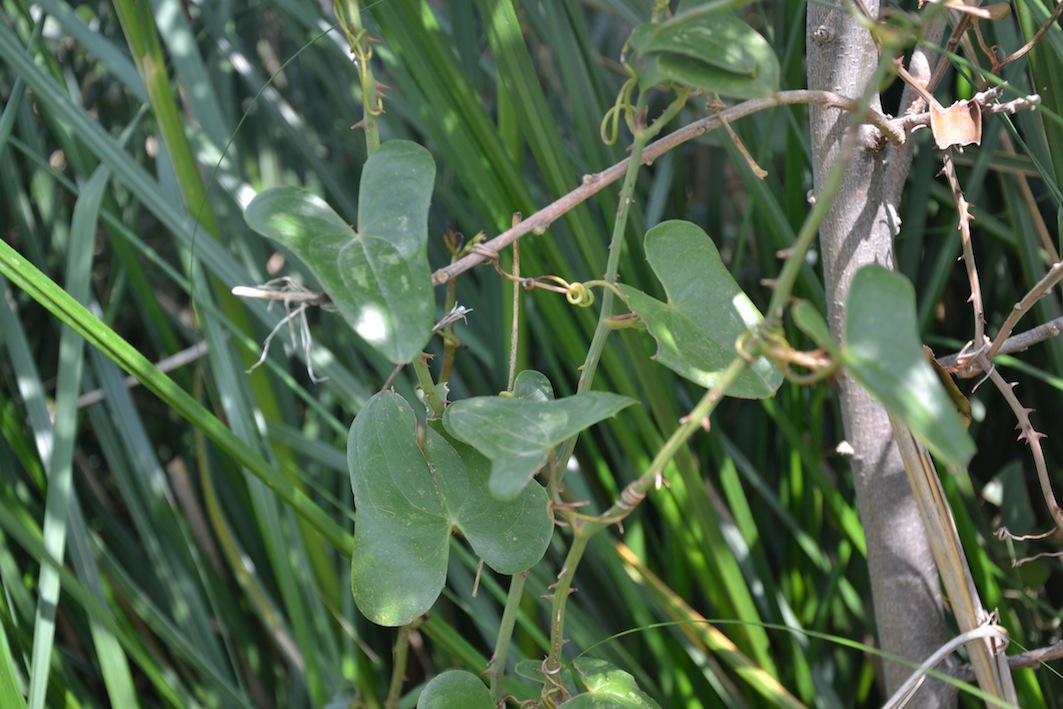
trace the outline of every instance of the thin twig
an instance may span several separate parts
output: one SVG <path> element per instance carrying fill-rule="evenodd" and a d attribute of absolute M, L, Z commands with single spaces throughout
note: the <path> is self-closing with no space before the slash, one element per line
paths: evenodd
<path fill-rule="evenodd" d="M 432 277 L 433 285 L 440 285 L 484 262 L 515 241 L 530 233 L 542 234 L 556 220 L 624 175 L 630 162 L 628 158 L 598 173 L 584 175 L 581 185 L 455 262 L 434 272 Z M 852 112 L 858 109 L 856 100 L 828 91 L 794 90 L 780 92 L 770 97 L 752 99 L 690 124 L 648 145 L 643 152 L 641 162 L 648 165 L 667 152 L 684 143 L 722 127 L 725 121 L 732 122 L 766 109 L 790 105 L 813 104 L 823 108 L 836 108 Z M 898 145 L 905 143 L 906 134 L 917 127 L 929 125 L 930 114 L 926 112 L 895 118 L 891 118 L 877 111 L 869 110 L 866 117 L 872 127 L 862 136 L 864 149 L 876 149 L 885 141 Z M 981 103 L 984 114 L 1009 113 L 1032 108 L 1041 100 L 1035 95 L 998 105 L 991 102 L 991 92 L 986 92 L 971 99 Z"/>
<path fill-rule="evenodd" d="M 962 14 L 955 26 L 951 36 L 926 87 L 928 91 L 933 92 L 943 79 L 945 75 L 952 65 L 950 55 L 954 55 L 972 19 L 970 15 Z"/>
<path fill-rule="evenodd" d="M 969 205 L 964 196 L 957 177 L 950 148 L 944 154 L 944 171 L 954 196 L 958 213 L 958 225 L 961 235 L 962 251 L 971 291 L 970 301 L 974 310 L 975 330 L 972 346 L 976 352 L 984 348 L 985 344 L 984 325 L 985 327 L 984 310 L 978 272 L 975 262 L 970 230 L 970 222 L 973 218 L 969 211 Z"/>
<path fill-rule="evenodd" d="M 1006 382 L 1002 376 L 990 363 L 984 351 L 973 355 L 980 361 L 980 365 L 1008 403 L 1018 421 L 1016 428 L 1020 430 L 1018 440 L 1025 440 L 1029 446 L 1043 497 L 1050 513 L 1057 526 L 1063 531 L 1063 512 L 1055 498 L 1048 472 L 1044 452 L 1039 440 L 1046 435 L 1035 430 L 1028 415 L 1034 411 L 1020 403 L 1013 390 L 1015 383 Z"/>
<path fill-rule="evenodd" d="M 1039 94 L 1034 94 L 1017 98 L 1007 102 L 1001 103 L 996 102 L 1003 90 L 1001 86 L 978 93 L 969 100 L 970 103 L 977 103 L 981 107 L 983 116 L 1004 113 L 1013 114 L 1021 110 L 1033 110 L 1039 105 L 1041 100 Z M 931 116 L 929 112 L 924 112 L 902 116 L 892 121 L 893 124 L 903 129 L 907 134 L 921 127 L 926 128 L 930 126 L 930 120 Z"/>
<path fill-rule="evenodd" d="M 581 185 L 510 229 L 485 243 L 482 248 L 435 272 L 432 278 L 434 285 L 441 285 L 488 259 L 485 253 L 497 253 L 516 240 L 530 233 L 544 233 L 554 221 L 624 175 L 630 162 L 628 158 L 598 173 L 585 175 Z M 770 97 L 752 99 L 690 124 L 648 145 L 642 154 L 641 162 L 648 165 L 675 147 L 721 127 L 724 120 L 732 122 L 766 109 L 795 104 L 815 104 L 823 108 L 838 108 L 854 112 L 858 107 L 856 101 L 836 93 L 827 91 L 794 90 L 780 92 Z M 904 143 L 904 132 L 886 116 L 874 111 L 868 111 L 868 121 L 890 140 L 899 143 Z"/>
<path fill-rule="evenodd" d="M 1063 278 L 1063 262 L 1058 262 L 1052 266 L 1048 272 L 1020 301 L 1013 306 L 1012 311 L 998 333 L 986 354 L 987 359 L 991 360 L 1000 349 L 1008 338 L 1018 322 L 1033 306 L 1036 302 L 1049 293 L 1054 286 Z"/>
<path fill-rule="evenodd" d="M 167 373 L 192 362 L 204 356 L 208 350 L 206 341 L 201 341 L 195 344 L 161 360 L 155 362 L 155 366 L 163 373 Z M 98 388 L 87 392 L 78 397 L 75 405 L 80 409 L 104 400 L 106 394 L 104 388 Z M 132 376 L 128 376 L 123 379 L 122 383 L 125 388 L 130 389 L 140 385 L 141 381 Z"/>
<path fill-rule="evenodd" d="M 1022 47 L 1011 55 L 1000 62 L 998 65 L 996 62 L 992 73 L 998 74 L 1000 69 L 1009 64 L 1024 56 L 1039 42 L 1055 24 L 1063 10 L 1063 3 L 1057 3 L 1050 17 L 1032 38 Z"/>
<path fill-rule="evenodd" d="M 1051 661 L 1063 658 L 1063 640 L 1050 646 L 1006 657 L 1010 669 L 1033 668 L 1038 668 Z M 969 682 L 975 679 L 973 669 L 970 664 L 964 664 L 954 669 L 950 675 L 964 682 Z"/>
<path fill-rule="evenodd" d="M 1024 351 L 1033 345 L 1059 335 L 1063 332 L 1063 315 L 1043 324 L 1007 338 L 997 348 L 993 354 L 995 356 Z M 938 364 L 958 377 L 963 378 L 970 378 L 982 373 L 979 363 L 973 359 L 964 364 L 960 363 L 960 352 L 935 359 Z"/>
<path fill-rule="evenodd" d="M 1005 527 L 1001 527 L 993 534 L 996 538 L 1002 541 L 1022 542 L 1031 541 L 1041 541 L 1051 536 L 1058 534 L 1060 530 L 1055 528 L 1043 533 L 1016 535 L 1012 533 Z M 1018 565 L 1014 561 L 1013 566 Z"/>
<path fill-rule="evenodd" d="M 1057 559 L 1063 556 L 1063 552 L 1043 552 L 1031 556 L 1013 560 L 1012 563 L 1012 568 L 1017 568 L 1031 562 L 1044 558 L 1053 558 Z M 1052 533 L 1059 532 L 1058 528 L 1052 530 Z"/>

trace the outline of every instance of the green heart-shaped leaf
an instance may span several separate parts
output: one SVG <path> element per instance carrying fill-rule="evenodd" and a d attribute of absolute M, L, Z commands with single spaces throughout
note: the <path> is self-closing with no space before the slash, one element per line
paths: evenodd
<path fill-rule="evenodd" d="M 739 98 L 752 98 L 770 95 L 778 89 L 780 71 L 777 58 L 770 44 L 759 34 L 727 8 L 728 3 L 710 2 L 683 2 L 674 16 L 662 22 L 641 24 L 633 30 L 630 41 L 632 52 L 629 62 L 639 78 L 641 89 L 661 84 L 685 86 L 710 95 L 714 93 Z"/>
<path fill-rule="evenodd" d="M 307 264 L 348 324 L 364 339 L 396 364 L 409 362 L 420 353 L 430 337 L 434 322 L 434 300 L 427 254 L 427 217 L 436 168 L 427 150 L 407 141 L 390 141 L 382 145 L 365 164 L 360 183 L 358 225 L 356 232 L 318 196 L 294 187 L 276 187 L 258 194 L 245 210 L 245 220 L 252 229 L 283 244 Z"/>
<path fill-rule="evenodd" d="M 490 493 L 501 500 L 514 499 L 525 487 L 534 474 L 547 463 L 551 449 L 586 428 L 614 414 L 635 401 L 630 398 L 606 392 L 588 392 L 552 401 L 550 393 L 541 387 L 546 378 L 536 372 L 522 372 L 515 386 L 515 392 L 525 392 L 525 397 L 477 397 L 453 403 L 447 409 L 443 418 L 444 427 L 452 436 L 473 446 L 491 461 Z"/>
<path fill-rule="evenodd" d="M 456 670 L 451 670 L 442 673 L 431 680 L 423 689 L 418 699 L 417 709 L 493 709 L 495 705 L 487 688 L 478 677 L 468 672 Z"/>
<path fill-rule="evenodd" d="M 932 453 L 951 464 L 964 467 L 974 454 L 975 447 L 966 430 L 958 410 L 925 357 L 918 335 L 914 290 L 907 278 L 876 264 L 863 267 L 853 277 L 846 304 L 845 341 L 842 351 L 844 365 L 856 380 L 917 435 Z"/>
<path fill-rule="evenodd" d="M 450 536 L 455 529 L 461 531 L 476 554 L 498 573 L 514 574 L 532 567 L 545 553 L 552 531 L 545 491 L 538 485 L 530 485 L 510 502 L 497 501 L 486 489 L 491 464 L 474 450 L 458 444 L 458 450 L 432 428 L 424 429 L 424 450 L 417 443 L 417 421 L 412 407 L 399 395 L 385 391 L 371 398 L 353 423 L 349 434 L 347 455 L 356 507 L 354 550 L 352 561 L 352 589 L 357 606 L 368 619 L 385 626 L 404 625 L 431 609 L 445 582 Z"/>
<path fill-rule="evenodd" d="M 580 681 L 586 688 L 586 692 L 577 695 L 565 704 L 566 709 L 591 709 L 597 707 L 616 707 L 620 709 L 659 709 L 659 705 L 647 694 L 640 690 L 633 676 L 603 660 L 583 657 L 575 660 L 573 669 Z"/>
<path fill-rule="evenodd" d="M 715 386 L 720 374 L 736 357 L 735 343 L 742 334 L 760 322 L 763 317 L 735 281 L 723 263 L 713 241 L 697 225 L 682 221 L 667 221 L 651 229 L 645 237 L 645 250 L 648 261 L 663 285 L 668 297 L 668 303 L 664 303 L 636 289 L 621 285 L 629 306 L 645 323 L 658 345 L 657 360 L 686 378 L 708 388 Z M 726 392 L 730 396 L 749 398 L 764 398 L 772 395 L 782 383 L 782 373 L 767 360 L 761 357 L 751 365 Z"/>

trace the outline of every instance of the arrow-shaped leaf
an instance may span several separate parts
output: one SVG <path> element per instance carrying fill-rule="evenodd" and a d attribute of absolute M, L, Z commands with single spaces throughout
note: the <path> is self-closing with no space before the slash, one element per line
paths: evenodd
<path fill-rule="evenodd" d="M 420 353 L 430 337 L 434 321 L 434 300 L 427 254 L 427 215 L 434 180 L 435 166 L 426 149 L 407 141 L 390 141 L 382 145 L 365 164 L 360 183 L 357 232 L 318 196 L 294 187 L 274 187 L 255 196 L 244 214 L 250 228 L 284 245 L 306 263 L 348 324 L 363 338 L 394 363 L 407 363 Z"/>
<path fill-rule="evenodd" d="M 667 221 L 651 229 L 645 237 L 645 250 L 648 261 L 665 288 L 669 303 L 664 303 L 634 288 L 621 285 L 630 307 L 645 323 L 658 345 L 657 360 L 686 378 L 708 388 L 715 385 L 721 373 L 737 355 L 735 345 L 738 338 L 763 318 L 725 267 L 713 242 L 697 225 L 682 221 Z M 731 396 L 747 398 L 764 398 L 772 395 L 782 382 L 782 373 L 767 360 L 762 358 L 753 362 L 726 393 Z"/>
<path fill-rule="evenodd" d="M 759 34 L 727 8 L 727 3 L 712 2 L 683 2 L 674 16 L 659 23 L 645 23 L 634 28 L 630 41 L 632 56 L 630 61 L 643 89 L 660 84 L 674 84 L 699 90 L 710 95 L 714 93 L 740 98 L 752 98 L 766 96 L 778 90 L 779 64 L 771 45 Z"/>
<path fill-rule="evenodd" d="M 431 608 L 444 586 L 451 533 L 457 528 L 466 537 L 475 552 L 496 572 L 514 574 L 532 567 L 545 553 L 552 531 L 545 492 L 538 484 L 530 485 L 509 503 L 494 499 L 486 489 L 491 464 L 478 453 L 460 444 L 457 450 L 441 435 L 431 428 L 424 430 L 424 450 L 417 444 L 417 424 L 413 409 L 401 396 L 386 391 L 371 398 L 350 428 L 347 454 L 356 506 L 354 551 L 352 559 L 352 589 L 357 606 L 367 618 L 381 625 L 394 626 L 406 624 Z"/>
<path fill-rule="evenodd" d="M 630 398 L 606 392 L 587 392 L 557 400 L 544 397 L 538 384 L 541 373 L 521 372 L 514 390 L 529 392 L 527 397 L 477 397 L 453 403 L 447 409 L 443 418 L 444 427 L 452 436 L 473 446 L 491 461 L 489 488 L 492 495 L 503 501 L 515 498 L 538 470 L 545 465 L 553 448 L 584 429 L 616 413 L 634 402 Z"/>
<path fill-rule="evenodd" d="M 493 709 L 495 705 L 491 698 L 491 694 L 481 679 L 469 672 L 457 670 L 448 670 L 434 677 L 423 689 L 418 699 L 417 709 Z"/>

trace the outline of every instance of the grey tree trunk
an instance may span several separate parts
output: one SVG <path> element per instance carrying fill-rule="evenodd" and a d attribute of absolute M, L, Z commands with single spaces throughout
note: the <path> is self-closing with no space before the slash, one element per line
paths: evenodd
<path fill-rule="evenodd" d="M 947 639 L 942 600 L 937 572 L 922 523 L 884 409 L 845 373 L 838 380 L 845 436 L 852 448 L 851 467 L 866 539 L 873 606 L 881 649 L 921 663 Z M 842 335 L 845 301 L 853 275 L 863 264 L 878 263 L 893 269 L 892 242 L 899 228 L 896 203 L 912 157 L 909 149 L 874 152 L 855 148 L 843 184 L 821 228 L 820 235 L 830 329 L 836 340 Z M 855 99 L 866 90 L 879 56 L 868 30 L 862 29 L 842 7 L 808 3 L 806 32 L 808 89 L 830 90 Z M 818 195 L 821 185 L 840 154 L 843 136 L 851 123 L 851 115 L 842 111 L 813 109 L 811 113 L 814 193 Z M 928 679 L 909 706 L 944 707 L 955 705 L 955 692 L 945 683 Z M 885 679 L 890 695 L 912 671 L 901 663 L 886 662 Z M 865 0 L 872 14 L 878 12 L 878 1 Z M 871 108 L 881 109 L 877 95 Z"/>

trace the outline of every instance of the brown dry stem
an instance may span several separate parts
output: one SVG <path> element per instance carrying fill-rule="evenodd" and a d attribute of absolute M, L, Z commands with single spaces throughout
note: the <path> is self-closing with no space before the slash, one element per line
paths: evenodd
<path fill-rule="evenodd" d="M 991 357 L 1000 350 L 1018 321 L 1038 300 L 1046 295 L 1063 277 L 1063 263 L 1057 263 L 1049 271 L 1015 306 L 994 342 L 989 344 L 984 333 L 984 311 L 977 268 L 975 263 L 969 223 L 974 220 L 957 178 L 950 149 L 944 155 L 944 171 L 953 193 L 959 218 L 963 255 L 971 291 L 970 301 L 974 310 L 975 322 L 974 337 L 957 357 L 956 365 L 963 369 L 971 362 L 977 363 L 978 367 L 1002 394 L 1018 421 L 1016 428 L 1020 431 L 1018 439 L 1026 441 L 1030 448 L 1043 498 L 1057 527 L 1063 531 L 1063 511 L 1055 498 L 1048 472 L 1045 456 L 1040 441 L 1045 435 L 1034 428 L 1029 416 L 1034 411 L 1020 403 L 1013 390 L 1016 384 L 1007 382 L 992 364 Z"/>

